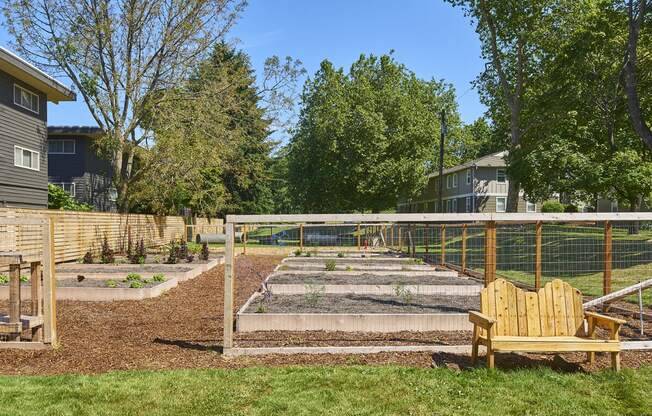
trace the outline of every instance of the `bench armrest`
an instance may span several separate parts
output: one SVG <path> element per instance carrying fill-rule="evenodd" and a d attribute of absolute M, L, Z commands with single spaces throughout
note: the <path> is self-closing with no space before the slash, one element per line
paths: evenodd
<path fill-rule="evenodd" d="M 608 316 L 600 314 L 593 312 L 585 312 L 585 316 L 589 319 L 594 320 L 597 325 L 606 329 L 609 329 L 615 324 L 621 325 L 626 323 L 626 321 L 621 319 Z"/>
<path fill-rule="evenodd" d="M 488 331 L 490 331 L 492 327 L 496 320 L 488 316 L 476 311 L 469 311 L 469 321 L 479 326 Z"/>

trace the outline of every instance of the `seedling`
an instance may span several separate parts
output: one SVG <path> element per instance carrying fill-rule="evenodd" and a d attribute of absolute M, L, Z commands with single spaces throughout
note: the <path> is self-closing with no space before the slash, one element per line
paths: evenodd
<path fill-rule="evenodd" d="M 142 276 L 140 274 L 136 273 L 129 273 L 126 277 L 125 281 L 140 281 L 142 280 Z"/>
<path fill-rule="evenodd" d="M 424 260 L 421 258 L 417 258 L 413 259 L 413 262 L 418 265 L 422 265 L 424 264 Z"/>
<path fill-rule="evenodd" d="M 8 284 L 9 282 L 9 276 L 5 274 L 0 274 L 0 284 Z"/>
<path fill-rule="evenodd" d="M 25 275 L 21 275 L 20 278 L 20 282 L 25 283 L 27 283 L 29 281 L 29 277 Z"/>
<path fill-rule="evenodd" d="M 342 258 L 344 257 L 344 253 L 340 252 L 338 252 L 337 255 L 337 257 Z"/>
<path fill-rule="evenodd" d="M 209 249 L 208 244 L 204 242 L 203 244 L 202 242 L 202 246 L 200 255 L 199 255 L 201 260 L 206 261 L 209 259 Z"/>
<path fill-rule="evenodd" d="M 306 257 L 311 257 L 311 253 L 309 252 L 307 252 L 303 255 Z"/>
<path fill-rule="evenodd" d="M 165 282 L 166 280 L 165 276 L 162 274 L 156 274 L 152 276 L 152 281 L 157 282 Z"/>
<path fill-rule="evenodd" d="M 336 263 L 335 261 L 331 259 L 326 261 L 325 264 L 326 271 L 335 271 L 336 269 Z"/>
<path fill-rule="evenodd" d="M 94 260 L 93 255 L 91 251 L 87 251 L 83 257 L 82 259 L 82 263 L 87 264 L 92 264 Z"/>
<path fill-rule="evenodd" d="M 118 284 L 115 280 L 111 279 L 110 279 L 105 282 L 105 286 L 109 288 L 115 288 L 119 285 Z"/>
<path fill-rule="evenodd" d="M 351 266 L 346 266 L 346 269 L 344 270 L 348 271 L 352 271 L 353 270 Z"/>
<path fill-rule="evenodd" d="M 110 248 L 109 244 L 108 239 L 105 234 L 105 236 L 102 244 L 101 253 L 101 262 L 104 264 L 110 264 L 114 263 L 114 251 Z"/>
<path fill-rule="evenodd" d="M 294 251 L 295 258 L 296 257 L 297 257 L 301 256 L 302 252 L 302 250 L 300 249 L 298 249 Z"/>
<path fill-rule="evenodd" d="M 256 313 L 266 313 L 266 309 L 264 305 L 261 303 L 260 303 L 257 308 L 255 312 Z"/>
<path fill-rule="evenodd" d="M 404 284 L 399 283 L 395 285 L 394 289 L 396 296 L 400 297 L 403 301 L 404 303 L 409 304 L 412 302 L 413 298 L 413 293 L 407 288 L 406 288 Z"/>
<path fill-rule="evenodd" d="M 134 280 L 130 283 L 129 287 L 132 288 L 142 288 L 144 284 L 143 283 L 142 281 Z"/>
<path fill-rule="evenodd" d="M 308 306 L 312 307 L 316 307 L 322 298 L 325 291 L 325 286 L 321 285 L 316 285 L 311 283 L 305 284 L 306 292 L 304 296 L 306 302 Z"/>

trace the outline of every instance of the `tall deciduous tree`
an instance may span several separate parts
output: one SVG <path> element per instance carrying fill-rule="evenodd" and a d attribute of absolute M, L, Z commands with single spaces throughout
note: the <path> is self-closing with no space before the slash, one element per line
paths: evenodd
<path fill-rule="evenodd" d="M 7 25 L 19 52 L 40 67 L 68 77 L 80 93 L 96 122 L 107 134 L 102 144 L 111 154 L 120 210 L 128 210 L 128 188 L 135 173 L 134 155 L 147 137 L 147 132 L 140 128 L 146 107 L 160 96 L 159 91 L 176 86 L 230 28 L 245 5 L 243 0 L 35 0 L 6 0 L 4 7 Z"/>
<path fill-rule="evenodd" d="M 379 211 L 394 207 L 399 199 L 412 197 L 425 185 L 426 174 L 434 170 L 440 130 L 439 111 L 446 108 L 452 132 L 460 129 L 453 88 L 441 82 L 421 80 L 389 55 L 377 56 L 362 56 L 351 67 L 348 73 L 336 68 L 328 61 L 323 61 L 317 74 L 305 84 L 299 121 L 296 131 L 289 144 L 288 167 L 291 192 L 302 209 L 309 212 L 324 212 Z"/>

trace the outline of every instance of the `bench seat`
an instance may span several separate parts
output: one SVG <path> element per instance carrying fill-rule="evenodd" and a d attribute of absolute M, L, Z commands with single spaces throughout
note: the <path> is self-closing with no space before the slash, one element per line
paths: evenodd
<path fill-rule="evenodd" d="M 501 352 L 514 352 L 514 351 L 527 352 L 616 352 L 620 351 L 620 342 L 616 340 L 609 340 L 595 339 L 573 336 L 526 337 L 524 336 L 496 336 L 491 339 L 491 346 L 494 351 Z M 487 345 L 487 339 L 480 336 L 479 341 L 481 345 Z"/>

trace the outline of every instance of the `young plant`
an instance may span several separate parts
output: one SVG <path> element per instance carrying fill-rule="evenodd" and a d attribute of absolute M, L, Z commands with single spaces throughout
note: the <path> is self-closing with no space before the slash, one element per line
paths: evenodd
<path fill-rule="evenodd" d="M 348 271 L 352 271 L 353 269 L 350 265 L 348 267 L 347 265 L 345 270 Z"/>
<path fill-rule="evenodd" d="M 169 245 L 169 250 L 168 257 L 165 262 L 165 263 L 170 264 L 175 264 L 178 262 L 179 258 L 179 248 L 176 242 L 175 241 L 171 241 Z"/>
<path fill-rule="evenodd" d="M 306 257 L 311 257 L 311 252 L 307 252 L 303 255 Z"/>
<path fill-rule="evenodd" d="M 421 258 L 415 258 L 414 257 L 413 262 L 418 265 L 422 265 L 424 264 L 424 260 Z"/>
<path fill-rule="evenodd" d="M 92 253 L 90 250 L 86 252 L 82 259 L 82 263 L 85 264 L 91 264 L 94 262 L 94 258 Z"/>
<path fill-rule="evenodd" d="M 337 257 L 342 258 L 344 257 L 344 253 L 340 252 L 338 252 L 337 255 Z"/>
<path fill-rule="evenodd" d="M 8 284 L 9 282 L 9 276 L 5 274 L 0 274 L 0 284 Z"/>
<path fill-rule="evenodd" d="M 125 281 L 140 281 L 142 280 L 142 276 L 140 274 L 136 273 L 129 273 L 126 277 Z"/>
<path fill-rule="evenodd" d="M 127 259 L 128 259 L 132 262 L 133 262 L 132 259 L 134 256 L 133 244 L 132 239 L 131 233 L 128 234 L 128 235 L 126 255 Z"/>
<path fill-rule="evenodd" d="M 207 261 L 209 258 L 210 253 L 209 250 L 208 243 L 204 242 L 202 245 L 200 256 L 200 259 L 203 261 Z"/>
<path fill-rule="evenodd" d="M 311 283 L 305 284 L 306 292 L 304 295 L 305 301 L 308 306 L 312 307 L 316 307 L 320 301 L 323 297 L 325 290 L 325 286 L 321 285 L 322 286 Z"/>
<path fill-rule="evenodd" d="M 152 276 L 152 281 L 157 282 L 165 282 L 166 280 L 165 276 L 164 275 L 159 273 Z"/>
<path fill-rule="evenodd" d="M 19 279 L 21 281 L 19 282 L 25 283 L 29 282 L 29 277 L 25 275 L 21 275 Z"/>
<path fill-rule="evenodd" d="M 188 257 L 188 247 L 186 242 L 182 240 L 179 245 L 178 256 L 179 259 L 187 259 Z"/>
<path fill-rule="evenodd" d="M 130 282 L 129 287 L 132 288 L 142 288 L 144 285 L 145 284 L 141 281 L 137 280 L 134 280 Z"/>
<path fill-rule="evenodd" d="M 325 267 L 326 271 L 335 271 L 336 269 L 336 264 L 335 260 L 330 259 L 325 262 Z"/>
<path fill-rule="evenodd" d="M 300 249 L 296 249 L 294 252 L 295 257 L 298 257 L 302 255 L 302 250 Z"/>
<path fill-rule="evenodd" d="M 265 305 L 261 302 L 258 306 L 255 312 L 256 313 L 266 313 L 266 309 Z"/>
<path fill-rule="evenodd" d="M 404 284 L 399 283 L 394 286 L 395 295 L 402 299 L 404 303 L 409 304 L 412 302 L 413 298 L 413 293 L 407 288 L 406 288 Z"/>
<path fill-rule="evenodd" d="M 118 284 L 115 280 L 111 279 L 110 279 L 106 281 L 105 282 L 105 286 L 109 288 L 115 288 L 119 285 Z"/>
<path fill-rule="evenodd" d="M 110 247 L 107 236 L 105 235 L 102 245 L 101 252 L 101 262 L 104 264 L 110 264 L 114 263 L 115 259 L 114 256 L 114 252 Z"/>
<path fill-rule="evenodd" d="M 145 260 L 147 256 L 146 248 L 144 243 L 144 239 L 141 238 L 140 242 L 136 246 L 136 250 L 128 256 L 130 263 L 135 264 L 144 264 Z"/>

